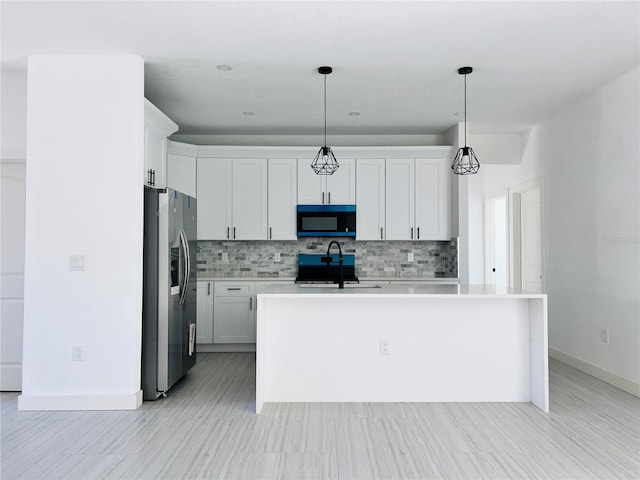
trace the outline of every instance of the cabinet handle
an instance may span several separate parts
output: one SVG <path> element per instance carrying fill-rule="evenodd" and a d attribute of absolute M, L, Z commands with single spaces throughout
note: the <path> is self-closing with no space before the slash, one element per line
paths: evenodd
<path fill-rule="evenodd" d="M 226 289 L 229 291 L 239 291 L 242 289 L 239 287 L 234 287 L 232 288 L 230 287 Z"/>
<path fill-rule="evenodd" d="M 417 238 L 419 241 L 420 237 L 420 227 L 417 227 Z"/>
<path fill-rule="evenodd" d="M 252 310 L 253 308 L 253 297 L 250 297 L 249 306 L 249 310 Z"/>
<path fill-rule="evenodd" d="M 207 294 L 208 296 L 211 295 L 211 284 L 209 281 L 207 284 Z"/>
<path fill-rule="evenodd" d="M 269 227 L 269 239 L 272 239 L 272 227 Z"/>
<path fill-rule="evenodd" d="M 383 240 L 383 227 L 380 227 L 380 239 Z"/>
<path fill-rule="evenodd" d="M 415 228 L 411 227 L 411 232 L 410 237 L 412 241 L 413 239 L 413 235 L 414 229 Z"/>
<path fill-rule="evenodd" d="M 325 192 L 322 192 L 322 204 L 325 204 Z"/>
<path fill-rule="evenodd" d="M 236 227 L 233 227 L 233 239 L 236 239 Z"/>
<path fill-rule="evenodd" d="M 331 204 L 330 192 L 328 192 L 328 202 L 326 203 Z"/>
<path fill-rule="evenodd" d="M 226 234 L 227 239 L 229 239 L 230 229 L 231 228 L 227 227 L 227 236 Z"/>

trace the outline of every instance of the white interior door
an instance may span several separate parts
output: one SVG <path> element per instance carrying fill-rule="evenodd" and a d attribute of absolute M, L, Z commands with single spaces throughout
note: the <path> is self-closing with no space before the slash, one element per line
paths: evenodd
<path fill-rule="evenodd" d="M 21 391 L 23 350 L 22 349 L 24 292 L 25 191 L 26 193 L 26 167 L 24 163 L 0 163 L 1 193 L 0 233 L 1 258 L 0 303 L 0 391 Z"/>
<path fill-rule="evenodd" d="M 521 246 L 520 251 L 521 281 L 522 289 L 533 292 L 542 292 L 542 228 L 541 192 L 539 187 L 538 187 L 520 193 L 520 238 Z"/>
<path fill-rule="evenodd" d="M 509 285 L 508 259 L 508 219 L 507 192 L 495 195 L 486 198 L 485 203 L 485 283 L 499 287 L 505 287 Z"/>

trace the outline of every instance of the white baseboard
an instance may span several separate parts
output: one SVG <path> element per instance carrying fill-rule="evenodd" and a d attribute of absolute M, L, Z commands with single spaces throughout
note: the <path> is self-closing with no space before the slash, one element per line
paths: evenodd
<path fill-rule="evenodd" d="M 18 363 L 10 364 L 0 364 L 0 391 L 21 391 L 22 383 L 21 385 L 22 377 L 22 364 Z"/>
<path fill-rule="evenodd" d="M 253 343 L 250 344 L 197 344 L 196 351 L 201 353 L 224 352 L 256 352 L 256 345 Z"/>
<path fill-rule="evenodd" d="M 555 349 L 549 347 L 549 356 L 580 370 L 590 375 L 625 391 L 635 396 L 640 397 L 640 384 L 634 382 L 603 369 L 594 365 Z"/>
<path fill-rule="evenodd" d="M 141 406 L 143 397 L 141 389 L 137 392 L 130 395 L 27 395 L 23 394 L 18 397 L 18 410 L 35 410 L 39 411 L 46 410 L 134 410 Z"/>

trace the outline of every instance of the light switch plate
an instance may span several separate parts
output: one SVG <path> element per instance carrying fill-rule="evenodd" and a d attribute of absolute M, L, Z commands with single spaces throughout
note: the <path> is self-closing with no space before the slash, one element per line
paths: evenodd
<path fill-rule="evenodd" d="M 281 262 L 281 256 L 280 252 L 275 252 L 274 255 L 274 262 L 278 263 Z"/>
<path fill-rule="evenodd" d="M 408 262 L 414 262 L 414 254 L 415 253 L 412 252 L 408 253 Z"/>

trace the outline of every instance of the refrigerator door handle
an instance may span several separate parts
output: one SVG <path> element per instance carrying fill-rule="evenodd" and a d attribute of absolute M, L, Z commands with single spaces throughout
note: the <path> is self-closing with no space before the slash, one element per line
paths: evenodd
<path fill-rule="evenodd" d="M 189 257 L 188 244 L 186 241 L 186 236 L 182 228 L 179 233 L 180 241 L 182 245 L 182 249 L 184 257 L 184 277 L 183 284 L 180 296 L 180 305 L 184 304 L 186 297 L 187 290 L 189 278 L 189 268 L 190 270 L 189 261 Z"/>

